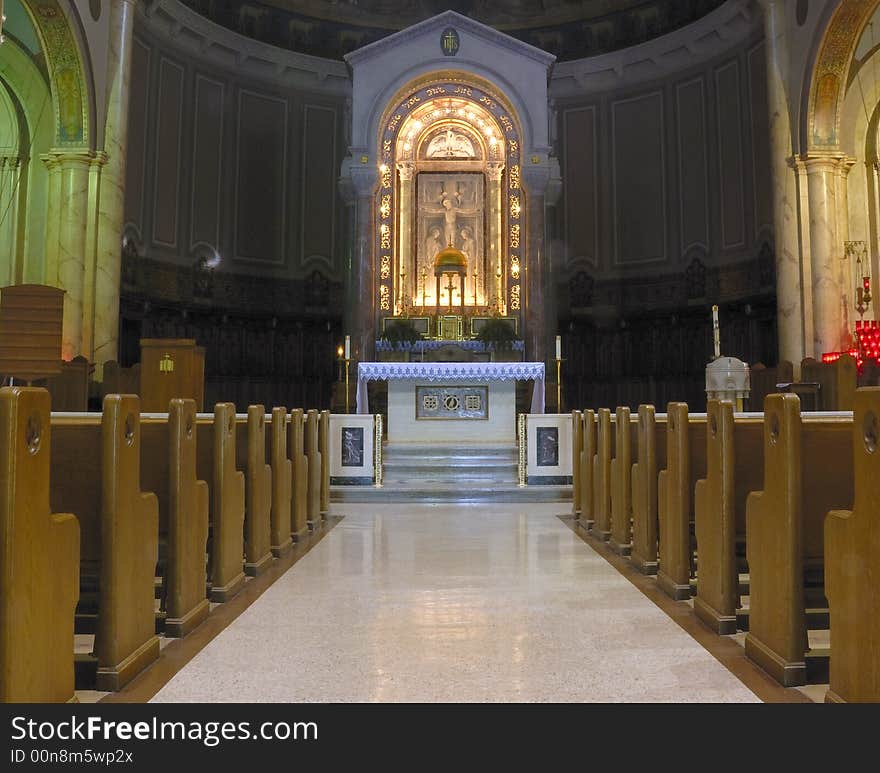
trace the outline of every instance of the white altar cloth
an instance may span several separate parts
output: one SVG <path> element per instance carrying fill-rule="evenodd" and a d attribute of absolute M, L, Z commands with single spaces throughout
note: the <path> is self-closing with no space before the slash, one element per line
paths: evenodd
<path fill-rule="evenodd" d="M 545 399 L 545 365 L 540 362 L 475 362 L 467 363 L 445 362 L 363 362 L 358 364 L 358 377 L 356 397 L 356 413 L 368 413 L 367 382 L 371 380 L 418 380 L 430 382 L 445 381 L 476 382 L 530 380 L 535 381 L 530 413 L 544 413 Z"/>

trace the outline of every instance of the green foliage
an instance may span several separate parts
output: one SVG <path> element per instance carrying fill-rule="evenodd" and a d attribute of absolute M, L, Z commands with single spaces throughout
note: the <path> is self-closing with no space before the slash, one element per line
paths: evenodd
<path fill-rule="evenodd" d="M 481 328 L 475 337 L 489 348 L 498 351 L 510 351 L 513 347 L 513 343 L 517 340 L 514 328 L 512 324 L 506 320 L 501 318 L 494 318 L 487 321 Z"/>
<path fill-rule="evenodd" d="M 385 341 L 392 345 L 395 349 L 401 348 L 406 344 L 413 344 L 421 339 L 421 335 L 416 329 L 411 321 L 404 319 L 395 319 L 386 322 L 384 330 L 379 338 Z"/>

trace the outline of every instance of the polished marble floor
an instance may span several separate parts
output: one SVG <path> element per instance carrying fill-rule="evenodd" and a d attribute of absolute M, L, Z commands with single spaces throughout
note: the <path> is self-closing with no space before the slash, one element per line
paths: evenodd
<path fill-rule="evenodd" d="M 758 697 L 558 518 L 561 505 L 346 505 L 333 508 L 346 518 L 181 670 L 154 697 L 155 702 L 369 702 L 375 701 L 532 702 L 758 702 Z"/>

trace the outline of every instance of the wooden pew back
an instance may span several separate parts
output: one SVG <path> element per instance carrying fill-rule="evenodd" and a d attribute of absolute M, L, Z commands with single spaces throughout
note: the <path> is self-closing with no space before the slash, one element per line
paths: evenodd
<path fill-rule="evenodd" d="M 666 466 L 666 414 L 657 414 L 653 405 L 639 405 L 638 420 L 638 461 L 632 465 L 632 548 L 630 556 L 631 562 L 644 574 L 655 574 L 658 570 L 658 472 Z"/>
<path fill-rule="evenodd" d="M 617 407 L 614 424 L 615 442 L 615 456 L 611 463 L 611 474 L 612 490 L 610 547 L 621 555 L 629 555 L 632 547 L 632 464 L 638 453 L 638 419 L 632 416 L 629 407 Z"/>
<path fill-rule="evenodd" d="M 309 460 L 305 453 L 305 418 L 303 409 L 298 408 L 291 411 L 289 423 L 290 456 L 293 463 L 293 510 L 291 532 L 294 540 L 300 540 L 308 531 L 308 500 Z"/>
<path fill-rule="evenodd" d="M 709 400 L 707 410 L 706 478 L 697 481 L 695 491 L 695 531 L 699 561 L 697 593 L 694 603 L 697 615 L 720 634 L 731 634 L 736 632 L 736 611 L 739 605 L 739 575 L 737 561 L 737 540 L 745 536 L 745 503 L 750 492 L 761 488 L 763 480 L 763 415 L 734 415 L 734 404 L 729 401 Z"/>
<path fill-rule="evenodd" d="M 581 476 L 581 454 L 583 450 L 584 419 L 583 414 L 580 410 L 572 410 L 572 510 L 576 519 L 579 515 L 581 508 L 580 480 Z"/>
<path fill-rule="evenodd" d="M 291 529 L 291 512 L 293 477 L 293 466 L 288 454 L 287 438 L 288 434 L 288 416 L 286 407 L 273 407 L 271 417 L 271 431 L 268 435 L 269 457 L 271 461 L 272 481 L 270 532 L 271 551 L 274 556 L 279 557 L 285 555 L 292 548 Z"/>
<path fill-rule="evenodd" d="M 305 449 L 308 459 L 308 480 L 307 509 L 309 525 L 313 530 L 320 527 L 321 521 L 320 501 L 321 487 L 321 455 L 319 445 L 319 438 L 318 427 L 319 419 L 317 410 L 309 409 L 306 415 L 305 438 Z"/>
<path fill-rule="evenodd" d="M 593 490 L 594 496 L 592 533 L 598 538 L 606 542 L 610 537 L 611 517 L 611 462 L 614 452 L 614 434 L 612 424 L 612 415 L 609 408 L 600 408 L 597 417 L 597 427 L 596 452 L 593 459 Z"/>
<path fill-rule="evenodd" d="M 667 410 L 667 465 L 658 475 L 659 554 L 658 584 L 671 597 L 679 600 L 691 597 L 690 578 L 693 573 L 691 527 L 693 520 L 693 494 L 696 481 L 705 475 L 706 463 L 706 414 L 689 415 L 686 403 L 669 403 Z"/>
<path fill-rule="evenodd" d="M 855 392 L 858 385 L 858 371 L 856 361 L 849 354 L 845 354 L 833 363 L 824 363 L 811 358 L 803 359 L 801 366 L 801 381 L 806 382 L 819 382 L 818 404 L 817 409 L 821 411 L 852 411 Z"/>
<path fill-rule="evenodd" d="M 746 654 L 786 687 L 806 683 L 806 655 L 808 648 L 804 584 L 806 571 L 823 557 L 823 522 L 828 511 L 852 503 L 853 479 L 852 419 L 850 414 L 800 414 L 800 404 L 796 394 L 769 395 L 765 401 L 764 424 L 764 488 L 750 494 L 747 501 L 747 537 L 746 548 L 750 577 L 750 601 L 749 630 L 745 642 Z"/>
<path fill-rule="evenodd" d="M 68 702 L 74 699 L 74 616 L 79 594 L 79 526 L 73 514 L 52 514 L 49 503 L 50 460 L 51 456 L 50 397 L 47 390 L 16 388 L 0 388 L 0 521 L 0 702 Z"/>
<path fill-rule="evenodd" d="M 579 457 L 580 477 L 579 496 L 580 500 L 578 522 L 586 529 L 591 529 L 593 524 L 594 496 L 593 471 L 593 459 L 595 455 L 596 439 L 596 424 L 595 413 L 591 408 L 582 413 L 582 449 Z"/>
<path fill-rule="evenodd" d="M 251 576 L 258 576 L 268 568 L 272 560 L 270 531 L 271 505 L 271 467 L 266 464 L 265 410 L 263 405 L 250 405 L 246 415 L 237 415 L 237 445 L 236 466 L 245 470 L 246 496 L 245 521 L 245 573 Z"/>
<path fill-rule="evenodd" d="M 330 411 L 324 410 L 320 412 L 319 421 L 319 449 L 321 457 L 321 483 L 320 510 L 324 515 L 329 511 L 330 501 L 330 454 L 329 450 L 330 432 Z"/>
<path fill-rule="evenodd" d="M 852 511 L 830 511 L 824 522 L 825 562 L 825 591 L 829 602 L 831 637 L 830 682 L 825 702 L 880 702 L 880 456 L 877 452 L 880 444 L 880 387 L 860 388 L 855 395 L 853 433 L 854 472 L 854 505 Z"/>
<path fill-rule="evenodd" d="M 210 518 L 211 526 L 210 563 L 211 601 L 224 602 L 235 596 L 245 584 L 243 534 L 245 510 L 245 486 L 244 473 L 236 469 L 236 439 L 237 431 L 235 407 L 232 403 L 219 403 L 214 406 L 214 414 L 203 414 L 198 417 L 196 446 L 198 455 L 197 472 L 199 478 L 210 482 Z"/>

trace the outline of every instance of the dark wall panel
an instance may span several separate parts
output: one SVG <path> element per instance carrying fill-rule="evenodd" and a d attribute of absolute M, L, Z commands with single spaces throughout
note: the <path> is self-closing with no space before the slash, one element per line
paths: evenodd
<path fill-rule="evenodd" d="M 567 247 L 568 260 L 585 260 L 595 265 L 598 259 L 597 234 L 596 121 L 596 110 L 594 106 L 565 110 L 563 115 L 564 193 L 565 238 Z"/>
<path fill-rule="evenodd" d="M 234 251 L 237 260 L 284 263 L 284 230 L 287 123 L 287 102 L 274 97 L 242 90 L 238 100 L 238 128 L 236 161 L 235 242 Z"/>
<path fill-rule="evenodd" d="M 193 187 L 191 207 L 191 245 L 200 242 L 205 242 L 218 249 L 219 245 L 220 206 L 223 124 L 224 83 L 198 75 L 195 82 L 195 112 L 193 130 Z"/>
<path fill-rule="evenodd" d="M 151 50 L 136 38 L 133 42 L 130 87 L 127 162 L 126 166 L 125 213 L 126 221 L 133 222 L 143 234 L 145 166 L 148 130 L 148 101 L 150 85 L 150 62 Z"/>
<path fill-rule="evenodd" d="M 761 234 L 762 230 L 772 228 L 772 194 L 770 173 L 771 163 L 769 137 L 769 122 L 768 118 L 765 49 L 762 43 L 750 51 L 748 60 L 749 74 L 750 113 L 753 153 L 755 196 L 755 235 Z"/>
<path fill-rule="evenodd" d="M 744 165 L 742 139 L 742 118 L 739 63 L 737 59 L 732 61 L 715 70 L 716 92 L 719 176 L 721 215 L 721 248 L 741 247 L 745 242 L 744 207 Z"/>
<path fill-rule="evenodd" d="M 680 248 L 682 255 L 691 247 L 698 245 L 708 250 L 708 213 L 708 179 L 704 81 L 701 77 L 678 85 L 677 92 L 678 151 L 679 155 L 681 244 Z"/>
<path fill-rule="evenodd" d="M 666 260 L 666 187 L 662 93 L 656 92 L 642 96 L 613 103 L 612 112 L 614 207 L 615 260 L 619 264 L 661 261 Z"/>
<path fill-rule="evenodd" d="M 178 219 L 181 156 L 180 152 L 182 103 L 184 80 L 184 69 L 170 60 L 163 58 L 160 63 L 159 72 L 158 113 L 156 136 L 156 162 L 153 231 L 153 239 L 156 243 L 170 247 L 176 247 L 178 243 Z"/>
<path fill-rule="evenodd" d="M 333 109 L 312 105 L 305 105 L 303 121 L 302 167 L 304 171 L 302 177 L 302 241 L 301 260 L 305 262 L 316 257 L 333 264 L 336 197 L 335 192 L 338 167 L 335 150 L 336 140 L 336 113 Z"/>

